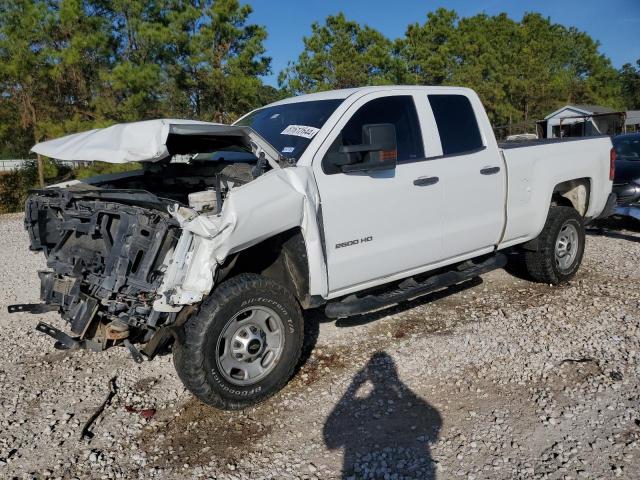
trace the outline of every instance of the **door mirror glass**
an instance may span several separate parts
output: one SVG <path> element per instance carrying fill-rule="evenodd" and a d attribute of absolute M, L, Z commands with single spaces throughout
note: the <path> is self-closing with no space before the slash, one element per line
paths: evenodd
<path fill-rule="evenodd" d="M 395 125 L 388 123 L 381 123 L 377 124 L 367 124 L 362 126 L 362 145 L 345 145 L 340 147 L 337 152 L 330 152 L 327 159 L 330 163 L 340 168 L 344 172 L 370 171 L 394 169 L 397 164 L 397 143 Z"/>

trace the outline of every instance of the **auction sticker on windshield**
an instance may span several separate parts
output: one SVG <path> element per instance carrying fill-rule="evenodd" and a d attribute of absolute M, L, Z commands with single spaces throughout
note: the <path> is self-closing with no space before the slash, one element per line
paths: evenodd
<path fill-rule="evenodd" d="M 284 129 L 281 133 L 283 135 L 289 135 L 302 137 L 310 139 L 314 137 L 319 130 L 319 129 L 314 127 L 301 125 L 290 125 Z"/>

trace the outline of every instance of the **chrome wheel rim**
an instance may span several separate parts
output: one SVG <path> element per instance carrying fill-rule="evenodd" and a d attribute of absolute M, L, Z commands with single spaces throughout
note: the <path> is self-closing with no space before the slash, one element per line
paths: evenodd
<path fill-rule="evenodd" d="M 572 266 L 577 256 L 579 247 L 579 237 L 577 228 L 572 223 L 566 223 L 561 228 L 556 241 L 555 248 L 555 258 L 556 266 L 562 270 L 567 270 Z"/>
<path fill-rule="evenodd" d="M 278 314 L 270 308 L 262 306 L 252 306 L 237 313 L 227 322 L 218 339 L 216 349 L 216 361 L 218 369 L 222 375 L 227 381 L 236 385 L 244 386 L 256 383 L 269 374 L 276 366 L 281 356 L 284 345 L 284 326 L 282 320 Z"/>

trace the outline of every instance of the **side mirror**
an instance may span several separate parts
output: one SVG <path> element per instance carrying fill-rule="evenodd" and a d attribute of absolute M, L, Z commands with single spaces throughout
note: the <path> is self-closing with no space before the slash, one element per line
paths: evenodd
<path fill-rule="evenodd" d="M 395 126 L 392 124 L 385 123 L 383 124 L 367 124 L 362 127 L 362 137 L 363 143 L 360 145 L 351 145 L 343 146 L 336 152 L 330 153 L 328 160 L 334 165 L 340 167 L 343 172 L 372 171 L 394 169 L 397 164 L 397 144 Z"/>

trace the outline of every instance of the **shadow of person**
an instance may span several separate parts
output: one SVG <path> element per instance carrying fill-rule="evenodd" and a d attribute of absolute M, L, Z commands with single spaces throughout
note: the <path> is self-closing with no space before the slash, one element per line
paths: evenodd
<path fill-rule="evenodd" d="M 437 440 L 443 419 L 435 408 L 417 396 L 399 379 L 394 361 L 386 352 L 376 352 L 364 367 L 355 375 L 348 389 L 327 418 L 323 430 L 324 442 L 329 449 L 344 448 L 344 455 L 342 475 L 344 479 L 371 478 L 384 478 L 386 474 L 396 474 L 400 478 L 436 479 L 435 463 L 431 457 L 429 444 Z"/>

